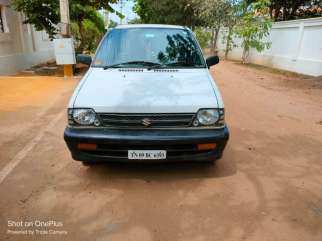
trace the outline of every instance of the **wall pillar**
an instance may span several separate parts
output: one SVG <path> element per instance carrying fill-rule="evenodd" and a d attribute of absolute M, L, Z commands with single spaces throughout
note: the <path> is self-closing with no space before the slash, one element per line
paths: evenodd
<path fill-rule="evenodd" d="M 299 28 L 298 32 L 299 31 L 297 43 L 297 47 L 295 52 L 294 53 L 294 57 L 293 55 L 292 61 L 297 61 L 298 58 L 300 53 L 302 44 L 304 29 L 304 22 L 302 22 L 299 24 Z"/>

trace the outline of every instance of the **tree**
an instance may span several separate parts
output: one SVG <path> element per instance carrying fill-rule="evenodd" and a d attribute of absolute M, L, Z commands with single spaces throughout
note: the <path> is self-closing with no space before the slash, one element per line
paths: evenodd
<path fill-rule="evenodd" d="M 90 46 L 88 42 L 89 41 L 93 43 L 97 43 L 97 38 L 100 38 L 105 31 L 104 21 L 102 16 L 98 12 L 94 6 L 88 5 L 83 5 L 81 1 L 71 0 L 70 9 L 70 16 L 72 23 L 76 23 L 78 28 L 78 36 L 75 36 L 75 32 L 72 33 L 74 37 L 78 37 L 79 43 L 77 47 L 78 52 L 82 52 L 85 50 L 91 50 L 92 48 L 89 49 L 85 46 Z M 94 35 L 96 31 L 97 35 Z M 89 38 L 91 36 L 94 38 Z"/>
<path fill-rule="evenodd" d="M 74 20 L 71 24 L 71 31 L 74 38 L 76 42 L 76 52 L 80 53 L 84 51 L 93 52 L 96 48 L 100 40 L 105 32 L 104 20 L 101 14 L 97 11 L 93 9 L 90 11 L 92 11 L 90 15 L 85 15 L 88 17 L 85 17 L 82 21 L 78 22 L 74 22 Z"/>
<path fill-rule="evenodd" d="M 249 52 L 251 48 L 255 48 L 258 52 L 262 52 L 263 50 L 268 49 L 271 45 L 271 43 L 264 40 L 269 34 L 269 31 L 271 27 L 271 22 L 270 18 L 263 16 L 256 16 L 256 13 L 260 12 L 268 6 L 269 2 L 266 0 L 260 0 L 253 3 L 249 6 L 245 3 L 241 5 L 241 15 L 237 22 L 236 26 L 234 28 L 234 33 L 242 39 L 243 54 L 242 57 L 243 63 L 246 63 L 248 58 Z"/>
<path fill-rule="evenodd" d="M 118 24 L 118 23 L 112 20 L 110 20 L 110 22 L 108 26 L 108 28 L 115 28 Z"/>
<path fill-rule="evenodd" d="M 271 0 L 270 9 L 270 13 L 272 18 L 276 21 L 281 20 L 285 21 L 286 20 L 290 20 L 305 17 L 305 15 L 308 15 L 308 17 L 314 17 L 314 11 L 310 11 L 313 9 L 318 6 L 322 9 L 322 1 L 320 0 Z M 322 16 L 322 12 L 321 11 L 319 15 L 317 11 L 316 17 L 321 16 Z"/>
<path fill-rule="evenodd" d="M 231 51 L 234 46 L 233 38 L 234 34 L 234 30 L 233 32 L 235 26 L 242 16 L 242 14 L 244 11 L 244 6 L 248 6 L 252 3 L 248 3 L 247 0 L 246 1 L 234 0 L 228 0 L 230 5 L 230 6 L 225 17 L 224 26 L 225 28 L 226 26 L 227 31 L 223 32 L 223 36 L 222 40 L 225 45 L 225 60 L 226 58 L 227 60 L 229 51 Z"/>
<path fill-rule="evenodd" d="M 283 21 L 301 18 L 312 17 L 321 17 L 322 15 L 322 1 L 320 0 L 270 0 L 269 9 L 269 13 L 271 17 L 274 21 Z M 250 4 L 255 2 L 258 0 L 247 0 L 248 4 Z"/>
<path fill-rule="evenodd" d="M 12 3 L 13 8 L 16 10 L 24 13 L 26 17 L 25 23 L 34 25 L 37 31 L 45 30 L 48 34 L 52 40 L 58 32 L 59 33 L 58 25 L 60 21 L 59 4 L 59 0 L 13 0 Z M 88 28 L 93 30 L 93 26 L 88 22 L 92 22 L 100 32 L 104 32 L 104 24 L 102 25 L 101 19 L 96 10 L 105 9 L 111 12 L 114 12 L 121 17 L 124 17 L 119 13 L 114 10 L 111 5 L 113 3 L 117 3 L 119 0 L 73 0 L 69 0 L 70 8 L 70 14 L 71 22 L 74 23 L 74 30 L 77 23 L 78 32 L 80 36 L 80 49 L 83 49 L 85 45 L 86 32 L 84 29 L 85 24 Z"/>
<path fill-rule="evenodd" d="M 233 42 L 233 30 L 238 21 L 241 16 L 240 15 L 240 9 L 242 2 L 241 2 L 238 0 L 229 0 L 230 6 L 229 10 L 225 18 L 224 26 L 228 29 L 227 34 L 223 36 L 223 40 L 226 46 L 225 47 L 225 60 L 226 58 L 227 60 L 229 51 L 233 48 L 234 43 Z"/>
<path fill-rule="evenodd" d="M 227 19 L 229 16 L 230 11 L 232 6 L 230 1 L 228 0 L 206 0 L 202 1 L 198 1 L 203 3 L 199 5 L 200 11 L 200 16 L 204 22 L 204 26 L 210 28 L 212 33 L 212 49 L 214 54 L 217 54 L 218 50 L 217 49 L 217 42 L 219 34 L 219 32 L 222 26 L 228 21 Z"/>
<path fill-rule="evenodd" d="M 132 19 L 127 23 L 132 24 L 139 24 L 143 23 L 141 19 L 137 17 L 137 18 Z"/>
<path fill-rule="evenodd" d="M 161 1 L 151 0 L 136 0 L 135 2 L 134 10 L 138 15 L 143 23 L 171 24 L 175 24 L 179 25 L 188 26 L 194 29 L 194 27 L 200 25 L 199 10 L 197 6 L 201 3 L 199 1 L 191 0 L 165 0 Z"/>
<path fill-rule="evenodd" d="M 59 1 L 51 0 L 13 0 L 12 3 L 12 7 L 16 10 L 24 13 L 26 17 L 25 24 L 30 24 L 34 25 L 35 29 L 38 31 L 45 30 L 48 34 L 51 39 L 56 35 L 58 31 L 57 26 L 60 20 L 59 9 Z"/>
<path fill-rule="evenodd" d="M 197 27 L 194 32 L 195 32 L 196 36 L 197 39 L 201 47 L 202 48 L 208 47 L 207 46 L 210 41 L 212 36 L 210 32 L 206 31 L 205 30 L 205 29 L 201 27 Z"/>

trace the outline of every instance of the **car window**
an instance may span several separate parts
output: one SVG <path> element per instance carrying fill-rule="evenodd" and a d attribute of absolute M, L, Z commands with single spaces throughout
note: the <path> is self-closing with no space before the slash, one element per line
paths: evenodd
<path fill-rule="evenodd" d="M 120 64 L 125 63 L 124 66 L 132 65 L 130 67 L 142 67 L 140 62 L 146 62 L 160 64 L 165 67 L 205 67 L 204 59 L 194 37 L 188 30 L 182 29 L 152 28 L 131 28 L 127 29 L 115 29 L 110 31 L 105 37 L 98 50 L 92 66 L 100 67 Z"/>

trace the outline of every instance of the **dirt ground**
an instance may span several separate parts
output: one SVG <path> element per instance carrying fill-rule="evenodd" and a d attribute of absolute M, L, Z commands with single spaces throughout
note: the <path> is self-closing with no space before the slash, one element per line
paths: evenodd
<path fill-rule="evenodd" d="M 298 241 L 322 241 L 322 83 L 317 81 L 246 66 L 231 62 L 223 62 L 213 69 L 213 74 L 221 90 L 226 106 L 226 117 L 231 133 L 231 137 L 222 159 L 214 166 L 194 163 L 146 165 L 115 164 L 86 167 L 72 160 L 63 140 L 63 131 L 66 124 L 66 104 L 78 80 L 53 77 L 0 77 L 0 240 L 19 240 L 154 241 Z"/>

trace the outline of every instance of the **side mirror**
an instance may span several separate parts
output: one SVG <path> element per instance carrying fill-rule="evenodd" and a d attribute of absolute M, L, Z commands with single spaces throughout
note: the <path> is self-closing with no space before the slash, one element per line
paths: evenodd
<path fill-rule="evenodd" d="M 219 57 L 217 56 L 211 56 L 210 58 L 209 56 L 206 60 L 206 62 L 209 69 L 210 67 L 219 63 Z"/>
<path fill-rule="evenodd" d="M 92 61 L 92 57 L 90 55 L 78 54 L 76 57 L 77 64 L 78 63 L 83 63 L 81 64 L 91 65 Z"/>

